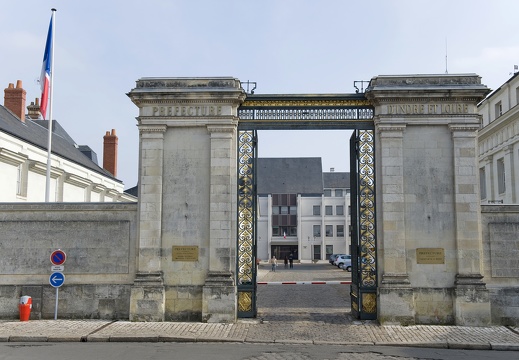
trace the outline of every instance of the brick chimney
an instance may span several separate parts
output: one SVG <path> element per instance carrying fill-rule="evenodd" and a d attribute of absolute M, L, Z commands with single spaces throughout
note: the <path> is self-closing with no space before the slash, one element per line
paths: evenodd
<path fill-rule="evenodd" d="M 27 107 L 28 113 L 28 117 L 31 119 L 36 120 L 41 118 L 40 109 L 39 98 L 35 98 L 35 101 L 33 102 L 28 106 Z"/>
<path fill-rule="evenodd" d="M 9 83 L 8 87 L 4 91 L 4 106 L 12 112 L 23 122 L 25 122 L 25 113 L 26 95 L 26 91 L 22 87 L 22 81 L 17 79 L 16 89 L 13 83 Z"/>
<path fill-rule="evenodd" d="M 117 157 L 118 139 L 115 129 L 112 129 L 111 132 L 107 131 L 104 137 L 103 160 L 103 168 L 109 172 L 115 177 L 117 176 Z"/>

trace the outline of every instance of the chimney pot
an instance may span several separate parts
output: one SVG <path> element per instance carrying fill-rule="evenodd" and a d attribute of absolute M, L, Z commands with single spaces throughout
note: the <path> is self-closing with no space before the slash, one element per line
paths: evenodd
<path fill-rule="evenodd" d="M 13 83 L 9 83 L 8 88 L 4 89 L 4 106 L 8 109 L 15 115 L 23 122 L 25 122 L 25 113 L 26 95 L 26 91 L 22 88 L 22 84 L 21 80 L 17 80 L 17 86 L 15 89 Z"/>

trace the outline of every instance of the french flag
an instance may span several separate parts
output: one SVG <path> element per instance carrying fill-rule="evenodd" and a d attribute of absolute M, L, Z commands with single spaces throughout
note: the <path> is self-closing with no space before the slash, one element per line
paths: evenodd
<path fill-rule="evenodd" d="M 53 21 L 53 17 L 51 17 L 48 34 L 46 42 L 45 50 L 43 58 L 43 63 L 40 78 L 40 84 L 42 93 L 41 98 L 40 112 L 43 118 L 46 119 L 46 115 L 49 99 L 51 80 L 52 53 L 53 44 L 52 43 Z"/>

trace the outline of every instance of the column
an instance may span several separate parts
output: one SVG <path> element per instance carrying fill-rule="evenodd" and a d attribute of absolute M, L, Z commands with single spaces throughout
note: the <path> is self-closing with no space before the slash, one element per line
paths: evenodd
<path fill-rule="evenodd" d="M 163 283 L 163 274 L 161 270 L 161 232 L 162 210 L 162 185 L 164 134 L 166 130 L 166 125 L 148 126 L 139 126 L 140 136 L 139 199 L 138 205 L 139 209 L 138 250 L 137 272 L 134 284 L 131 289 L 130 310 L 130 321 L 164 321 L 164 310 L 165 291 Z"/>
<path fill-rule="evenodd" d="M 513 145 L 508 145 L 505 149 L 504 163 L 505 167 L 505 183 L 506 189 L 504 201 L 505 204 L 514 204 L 516 199 L 515 189 L 514 182 L 515 181 L 513 167 L 514 162 L 514 158 Z"/>
<path fill-rule="evenodd" d="M 232 224 L 237 212 L 232 210 L 236 197 L 236 177 L 237 167 L 236 140 L 237 128 L 236 124 L 213 124 L 207 126 L 210 136 L 211 151 L 209 224 L 210 224 L 209 240 L 210 244 L 209 269 L 203 289 L 203 299 L 202 320 L 209 322 L 236 322 L 236 288 L 234 282 L 234 268 L 236 259 L 235 244 L 231 243 L 235 240 L 235 229 Z"/>
<path fill-rule="evenodd" d="M 379 193 L 377 201 L 379 212 L 378 224 L 382 231 L 378 231 L 378 258 L 383 261 L 379 269 L 383 271 L 379 291 L 379 320 L 384 323 L 414 324 L 414 307 L 413 290 L 410 284 L 406 262 L 406 236 L 404 178 L 403 149 L 403 138 L 406 128 L 406 124 L 393 124 L 376 121 L 376 129 L 379 140 L 376 161 L 380 164 L 376 169 L 381 173 L 377 177 Z"/>
<path fill-rule="evenodd" d="M 457 271 L 455 285 L 454 313 L 456 325 L 467 326 L 485 326 L 490 325 L 490 310 L 489 293 L 482 279 L 482 253 L 480 208 L 478 178 L 478 161 L 476 155 L 477 134 L 478 126 L 470 125 L 457 125 L 448 125 L 452 133 L 454 152 L 453 150 L 454 164 L 454 200 L 455 239 L 457 262 Z"/>

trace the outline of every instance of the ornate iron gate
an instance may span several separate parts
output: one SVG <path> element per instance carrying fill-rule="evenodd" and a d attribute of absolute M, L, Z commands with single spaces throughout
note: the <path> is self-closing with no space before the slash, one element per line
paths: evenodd
<path fill-rule="evenodd" d="M 256 186 L 257 130 L 292 129 L 322 130 L 327 129 L 355 129 L 350 142 L 354 148 L 350 153 L 352 157 L 350 164 L 354 165 L 351 169 L 352 213 L 356 214 L 352 220 L 351 238 L 352 242 L 352 285 L 351 289 L 352 313 L 359 319 L 376 319 L 376 292 L 377 286 L 375 220 L 374 143 L 373 107 L 361 92 L 360 94 L 324 95 L 249 95 L 238 111 L 238 205 L 237 264 L 238 318 L 256 317 L 256 278 L 257 274 L 256 261 L 256 203 L 257 199 Z"/>
<path fill-rule="evenodd" d="M 237 272 L 238 304 L 238 317 L 245 318 L 256 317 L 256 288 L 257 284 L 256 279 L 257 272 L 256 257 L 256 225 L 257 221 L 256 212 L 256 178 L 255 174 L 257 153 L 256 143 L 257 135 L 256 130 L 238 131 L 238 220 Z"/>
<path fill-rule="evenodd" d="M 351 227 L 350 231 L 352 263 L 351 305 L 352 315 L 359 319 L 366 320 L 377 320 L 377 269 L 376 246 L 375 197 L 374 130 L 355 130 L 350 139 L 351 219 Z"/>

